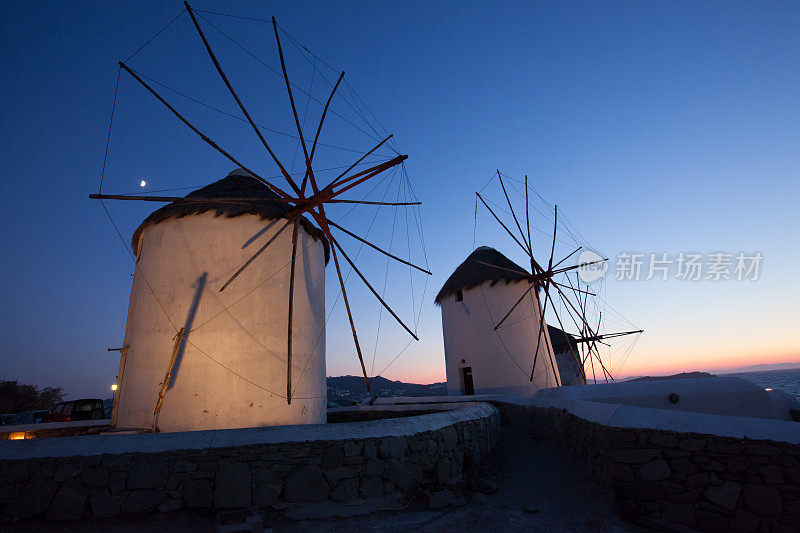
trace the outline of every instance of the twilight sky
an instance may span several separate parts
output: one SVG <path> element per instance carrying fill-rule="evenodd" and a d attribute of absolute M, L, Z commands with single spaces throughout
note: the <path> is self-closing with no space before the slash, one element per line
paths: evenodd
<path fill-rule="evenodd" d="M 432 272 L 423 298 L 418 277 L 411 292 L 406 270 L 390 271 L 388 298 L 411 323 L 417 309 L 419 336 L 383 375 L 421 383 L 445 379 L 440 314 L 432 299 L 450 273 L 476 245 L 491 244 L 522 265 L 525 260 L 482 210 L 473 242 L 475 193 L 499 170 L 516 179 L 527 174 L 538 192 L 562 212 L 592 247 L 612 259 L 622 252 L 668 254 L 761 253 L 763 257 L 758 281 L 616 281 L 614 261 L 603 288 L 606 300 L 645 332 L 621 370 L 621 375 L 730 368 L 749 364 L 800 361 L 797 302 L 800 141 L 800 7 L 795 3 L 434 2 L 284 3 L 202 1 L 193 7 L 266 19 L 274 14 L 283 28 L 326 61 L 340 69 L 409 158 L 405 166 L 421 206 L 425 248 Z M 63 387 L 72 396 L 107 396 L 117 370 L 118 355 L 105 350 L 122 344 L 133 265 L 100 206 L 87 195 L 97 191 L 119 61 L 126 58 L 184 7 L 178 1 L 121 3 L 3 3 L 0 19 L 2 191 L 0 378 Z M 111 194 L 205 185 L 224 176 L 233 166 L 198 140 L 123 73 L 103 190 Z M 185 14 L 130 62 L 135 69 L 168 86 L 234 114 L 238 114 Z M 291 132 L 289 106 L 280 80 L 206 25 L 212 44 L 258 123 Z M 352 280 L 353 299 L 369 362 L 376 372 L 388 365 L 409 339 L 383 315 L 376 349 L 378 303 Z M 276 170 L 243 124 L 164 91 L 180 109 L 268 176 Z M 205 14 L 208 20 L 278 68 L 273 36 L 268 24 Z M 341 302 L 328 323 L 328 375 L 359 373 Z M 321 140 L 364 151 L 376 144 L 335 117 Z M 107 204 L 127 242 L 140 220 L 158 205 Z M 323 101 L 329 90 L 318 77 L 312 86 L 309 66 L 294 48 L 287 59 L 294 81 Z M 363 256 L 365 270 L 378 287 L 383 283 L 385 262 Z M 330 148 L 319 157 L 333 166 L 352 162 L 354 154 Z M 297 170 L 294 144 L 276 135 L 275 148 Z M 379 219 L 376 240 L 386 244 L 393 214 L 385 210 Z M 338 295 L 332 264 L 327 271 L 329 310 Z M 374 211 L 362 210 L 353 217 L 363 235 Z M 548 258 L 549 239 L 534 238 L 538 258 Z M 404 195 L 399 176 L 393 176 L 385 194 Z M 321 108 L 311 101 L 308 123 L 315 123 Z M 347 103 L 335 100 L 332 108 L 347 116 Z M 406 238 L 419 254 L 419 240 L 413 232 Z M 496 181 L 487 190 L 497 198 Z"/>

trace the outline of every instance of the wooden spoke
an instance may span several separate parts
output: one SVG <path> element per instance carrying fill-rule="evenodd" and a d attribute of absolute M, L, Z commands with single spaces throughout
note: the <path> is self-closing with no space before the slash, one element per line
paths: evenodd
<path fill-rule="evenodd" d="M 331 251 L 334 261 L 335 268 L 339 282 L 349 321 L 357 353 L 366 385 L 367 392 L 370 392 L 370 385 L 363 358 L 354 322 L 341 271 L 335 247 L 331 245 Z"/>
<path fill-rule="evenodd" d="M 313 171 L 302 128 L 296 108 L 288 75 L 283 54 L 275 17 L 273 15 L 272 21 L 279 54 L 282 71 L 288 94 L 290 101 L 291 107 L 304 155 L 306 164 L 306 175 L 313 180 Z M 301 190 L 297 188 L 297 193 L 302 196 Z"/>
<path fill-rule="evenodd" d="M 280 162 L 275 154 L 270 147 L 242 102 L 233 88 L 215 55 L 199 24 L 195 15 L 191 7 L 188 2 L 184 1 L 187 10 L 194 24 L 217 71 L 231 94 L 253 129 L 256 134 L 282 173 L 289 184 L 296 193 L 300 195 L 300 190 L 288 172 Z"/>
<path fill-rule="evenodd" d="M 262 253 L 266 250 L 266 248 L 276 240 L 280 234 L 284 231 L 291 221 L 287 220 L 285 224 L 256 252 L 233 274 L 219 290 L 221 292 L 235 279 Z"/>
<path fill-rule="evenodd" d="M 568 275 L 566 277 L 570 288 L 576 296 L 577 299 L 581 308 L 581 314 L 584 318 L 586 315 L 586 298 L 590 295 L 594 295 L 594 294 L 580 289 L 579 280 L 578 281 L 578 288 L 573 287 Z M 577 365 L 586 384 L 587 379 L 585 365 L 586 358 L 579 358 L 575 360 Z M 582 336 L 586 335 L 585 319 L 584 321 L 584 325 L 578 328 L 582 332 Z M 587 357 L 591 357 L 592 345 L 589 345 Z M 582 301 L 579 294 L 581 293 L 585 294 L 584 298 Z M 564 285 L 553 281 L 554 284 L 564 287 Z M 592 361 L 592 363 L 593 377 L 594 375 L 594 366 Z"/>
<path fill-rule="evenodd" d="M 596 336 L 596 333 L 592 330 L 591 326 L 587 323 L 585 317 L 581 313 L 577 311 L 572 303 L 558 286 L 555 287 L 562 297 L 562 300 L 566 302 L 578 315 L 581 320 L 586 327 L 590 335 Z M 611 377 L 611 375 L 605 367 L 602 361 L 598 357 L 598 362 L 606 373 Z"/>
<path fill-rule="evenodd" d="M 329 106 L 338 87 L 344 76 L 345 72 L 343 71 L 339 77 L 324 107 L 316 132 L 311 151 L 309 160 L 313 161 L 314 154 L 321 131 Z M 308 167 L 307 169 L 301 185 L 301 193 L 304 194 L 306 185 L 309 175 Z"/>
<path fill-rule="evenodd" d="M 596 384 L 596 376 L 594 372 L 594 364 L 591 358 L 592 354 L 592 351 L 597 351 L 596 348 L 597 342 L 591 342 L 588 346 L 588 356 L 590 359 L 593 371 L 593 378 Z M 599 330 L 601 324 L 602 318 L 602 311 L 599 315 L 598 321 L 597 330 Z M 585 328 L 584 330 L 583 335 L 586 336 Z"/>
<path fill-rule="evenodd" d="M 379 301 L 389 312 L 395 319 L 415 340 L 419 340 L 416 334 L 407 326 L 403 322 L 387 303 L 383 299 L 367 280 L 354 263 L 347 255 L 335 239 L 331 242 L 338 248 L 342 255 L 350 265 L 354 271 Z"/>
<path fill-rule="evenodd" d="M 501 270 L 507 271 L 525 276 L 530 277 L 530 274 L 524 271 L 507 268 L 496 265 L 476 259 L 475 262 L 487 266 Z"/>
<path fill-rule="evenodd" d="M 577 329 L 581 331 L 588 326 L 585 318 L 586 316 L 586 310 L 582 308 L 583 314 L 575 310 L 581 320 L 583 325 L 578 324 L 578 323 L 569 311 L 568 307 L 567 313 Z M 572 346 L 572 343 L 568 343 L 570 351 L 585 381 L 586 379 L 586 373 L 583 367 L 580 356 L 577 354 Z M 560 283 L 556 283 L 553 279 L 549 280 L 552 284 L 558 290 L 562 300 L 565 300 L 574 310 L 575 308 L 567 298 L 567 296 L 559 287 Z M 553 312 L 558 320 L 560 328 L 566 333 L 566 331 L 561 323 L 561 318 L 556 311 L 554 306 Z M 555 228 L 553 233 L 555 236 Z"/>
<path fill-rule="evenodd" d="M 231 197 L 227 198 L 179 197 L 132 195 L 90 194 L 89 198 L 96 199 L 129 200 L 159 202 L 190 203 L 223 203 L 257 205 L 273 202 L 292 203 L 302 207 L 303 203 L 300 199 L 290 198 L 252 199 Z M 342 199 L 330 199 L 326 203 L 338 203 L 364 205 L 399 206 L 407 206 L 422 205 L 422 202 L 386 202 L 359 200 Z"/>
<path fill-rule="evenodd" d="M 404 206 L 421 205 L 423 202 L 379 202 L 375 201 L 353 200 L 337 199 L 333 199 L 328 201 L 328 203 L 341 203 L 356 204 L 371 205 L 394 206 Z"/>
<path fill-rule="evenodd" d="M 429 275 L 433 274 L 429 271 L 402 259 L 384 250 L 364 239 L 353 233 L 336 223 L 330 220 L 327 220 L 328 224 L 340 230 L 359 241 L 369 246 L 379 252 L 401 263 L 405 264 Z"/>
<path fill-rule="evenodd" d="M 198 197 L 179 197 L 132 195 L 94 194 L 90 194 L 89 199 L 104 199 L 119 200 L 140 201 L 186 203 L 222 203 L 256 205 L 261 205 L 272 202 L 293 203 L 302 208 L 303 202 L 298 199 L 290 198 L 250 199 L 232 197 L 228 198 L 208 197 L 210 198 Z M 422 205 L 422 202 L 386 202 L 359 200 L 340 199 L 330 199 L 326 203 L 338 203 L 362 205 L 401 206 L 407 206 Z"/>
<path fill-rule="evenodd" d="M 204 141 L 235 164 L 258 179 L 280 196 L 284 198 L 291 198 L 288 194 L 276 186 L 272 184 L 248 168 L 228 152 L 222 148 L 200 131 L 185 118 L 149 85 L 136 74 L 133 70 L 126 66 L 123 62 L 119 62 L 119 65 L 152 94 L 164 105 L 182 122 L 188 127 Z"/>
<path fill-rule="evenodd" d="M 529 207 L 528 186 L 528 178 L 526 174 L 524 179 L 525 193 L 525 204 L 526 222 L 526 226 L 528 239 L 528 243 L 531 254 L 531 259 L 533 259 L 532 242 L 530 227 Z M 533 260 L 531 263 L 532 272 L 534 271 L 533 266 Z"/>
<path fill-rule="evenodd" d="M 569 288 L 575 292 L 576 293 L 582 293 L 587 295 L 596 296 L 596 294 L 583 290 L 574 288 L 574 287 L 557 282 L 553 281 L 552 283 L 561 287 L 565 288 Z"/>
<path fill-rule="evenodd" d="M 597 350 L 595 350 L 595 354 L 594 355 L 602 369 L 605 376 L 604 380 L 605 378 L 606 383 L 608 383 L 610 378 L 610 381 L 614 379 L 610 372 L 605 366 L 602 361 Z"/>
<path fill-rule="evenodd" d="M 143 201 L 162 202 L 179 202 L 184 203 L 207 202 L 213 201 L 209 198 L 199 198 L 191 199 L 183 197 L 148 196 L 138 195 L 121 195 L 99 194 L 90 194 L 88 198 L 93 199 L 129 200 Z M 223 199 L 215 199 L 219 201 Z"/>
<path fill-rule="evenodd" d="M 409 156 L 405 155 L 400 155 L 387 162 L 382 163 L 343 180 L 336 185 L 340 186 L 357 176 L 364 176 L 335 192 L 336 196 L 354 187 L 378 174 L 403 162 Z"/>
<path fill-rule="evenodd" d="M 522 244 L 506 226 L 483 199 L 480 193 L 476 192 L 477 197 L 480 199 L 483 204 L 489 211 L 501 226 L 512 238 L 527 254 L 529 253 L 527 248 Z M 532 261 L 534 261 L 532 257 Z"/>
<path fill-rule="evenodd" d="M 615 333 L 598 334 L 591 336 L 587 336 L 576 339 L 576 342 L 594 342 L 606 339 L 613 338 L 635 334 L 641 333 L 645 330 L 632 330 L 634 331 L 614 332 Z"/>
<path fill-rule="evenodd" d="M 595 334 L 591 327 L 586 320 L 584 314 L 580 312 L 561 289 L 558 285 L 553 285 L 559 293 L 563 301 L 569 306 L 568 309 L 571 308 L 581 321 L 583 325 L 587 328 L 591 336 Z"/>
<path fill-rule="evenodd" d="M 543 328 L 545 325 L 545 315 L 549 299 L 546 291 L 545 294 L 545 302 L 541 309 L 536 348 L 534 354 L 534 359 L 531 373 L 530 378 L 531 383 L 534 378 L 535 370 L 539 352 L 540 342 L 543 335 Z M 548 284 L 546 282 L 545 286 Z"/>
<path fill-rule="evenodd" d="M 360 158 L 343 172 L 334 179 L 327 187 L 332 187 L 336 186 L 339 179 L 345 175 L 367 157 L 379 148 L 386 142 L 394 135 L 390 135 L 387 137 Z"/>
<path fill-rule="evenodd" d="M 530 292 L 536 285 L 535 283 L 531 283 L 529 286 L 506 314 L 498 323 L 498 324 L 493 327 L 495 331 L 500 327 L 516 308 Z"/>
<path fill-rule="evenodd" d="M 555 360 L 552 350 L 552 341 L 547 344 L 547 352 L 550 357 L 550 364 L 553 365 L 553 374 L 555 375 L 558 365 Z M 561 318 L 556 310 L 556 305 L 554 302 L 551 307 L 559 326 L 565 335 L 569 335 L 561 322 Z M 569 345 L 569 349 L 576 361 L 581 361 L 576 354 L 575 356 L 575 350 L 567 337 L 567 345 Z M 545 289 L 545 299 L 553 299 L 550 295 L 550 290 L 549 283 Z M 556 386 L 561 387 L 561 380 L 556 377 Z M 541 316 L 545 316 L 543 312 Z"/>
<path fill-rule="evenodd" d="M 554 246 L 555 248 L 557 229 L 557 204 L 554 207 L 554 231 L 552 244 L 551 249 L 551 253 L 548 265 L 548 272 L 552 272 L 553 266 Z"/>
<path fill-rule="evenodd" d="M 347 295 L 343 277 L 341 271 L 338 258 L 334 244 L 334 239 L 331 233 L 327 218 L 325 217 L 324 204 L 318 207 L 319 213 L 312 210 L 309 212 L 322 230 L 328 239 L 336 270 L 351 329 L 357 353 L 368 393 L 370 390 L 370 385 L 363 358 L 363 356 L 358 338 Z M 311 178 L 312 187 L 317 188 L 312 175 Z"/>
<path fill-rule="evenodd" d="M 135 195 L 90 194 L 89 198 L 94 199 L 129 200 L 142 201 L 184 203 L 188 204 L 195 203 L 218 203 L 248 205 L 261 205 L 268 204 L 272 202 L 287 203 L 296 203 L 299 201 L 294 198 L 276 198 L 254 199 L 231 197 L 177 197 L 157 196 Z"/>
<path fill-rule="evenodd" d="M 289 286 L 288 313 L 287 357 L 287 404 L 291 404 L 292 388 L 291 389 L 292 377 L 292 346 L 293 306 L 293 294 L 295 277 L 297 245 L 299 222 L 299 216 L 293 220 L 292 247 L 292 251 Z"/>
<path fill-rule="evenodd" d="M 520 232 L 520 236 L 527 247 L 528 253 L 530 256 L 532 253 L 531 243 L 527 240 L 519 222 L 514 211 L 508 195 L 501 175 L 499 169 L 497 169 L 497 174 L 505 197 L 511 213 L 513 219 L 517 227 Z"/>
<path fill-rule="evenodd" d="M 547 342 L 546 346 L 548 354 L 553 370 L 554 377 L 556 382 L 556 386 L 561 386 L 561 382 L 559 378 L 559 374 L 557 371 L 557 364 L 555 360 L 554 355 L 552 351 L 552 342 Z M 551 307 L 553 312 L 556 316 L 562 330 L 566 333 L 559 317 L 555 309 L 555 303 Z M 546 300 L 548 299 L 552 299 L 549 293 L 549 284 L 546 284 L 545 289 Z M 540 327 L 540 333 L 544 335 L 544 332 Z M 570 350 L 572 350 L 571 343 L 570 345 Z"/>
<path fill-rule="evenodd" d="M 568 259 L 573 255 L 582 249 L 582 246 L 579 246 L 579 247 L 565 257 L 553 266 L 554 268 L 558 266 Z"/>
<path fill-rule="evenodd" d="M 587 266 L 604 262 L 608 260 L 606 257 L 602 259 L 598 260 L 579 264 L 568 267 L 564 267 L 560 269 L 556 269 L 552 271 L 552 275 L 554 275 L 576 269 Z"/>

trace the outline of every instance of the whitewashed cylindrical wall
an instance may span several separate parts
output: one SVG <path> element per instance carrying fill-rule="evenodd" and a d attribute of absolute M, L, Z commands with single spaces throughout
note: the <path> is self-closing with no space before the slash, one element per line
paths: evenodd
<path fill-rule="evenodd" d="M 475 394 L 507 394 L 530 396 L 539 389 L 557 386 L 558 369 L 554 364 L 555 358 L 548 354 L 549 336 L 545 323 L 539 347 L 533 381 L 530 380 L 535 355 L 541 310 L 536 293 L 532 289 L 499 329 L 494 330 L 494 326 L 501 320 L 529 287 L 526 281 L 510 283 L 499 281 L 493 286 L 488 281 L 476 287 L 462 291 L 463 301 L 456 301 L 455 295 L 451 294 L 441 300 L 448 395 L 460 395 L 464 393 L 462 367 L 471 367 Z"/>
<path fill-rule="evenodd" d="M 160 431 L 178 431 L 326 422 L 324 286 L 324 246 L 300 227 L 294 291 L 292 379 L 292 405 L 287 405 L 287 333 L 291 242 L 291 225 L 235 280 L 222 292 L 218 291 L 231 275 L 282 227 L 286 219 L 266 220 L 251 214 L 230 218 L 206 213 L 171 219 L 145 227 L 141 235 L 126 327 L 125 344 L 128 348 L 124 368 L 120 368 L 116 424 L 118 428 L 145 428 L 154 426 L 154 408 L 171 358 L 177 329 L 185 327 L 188 334 L 176 361 L 158 419 Z"/>

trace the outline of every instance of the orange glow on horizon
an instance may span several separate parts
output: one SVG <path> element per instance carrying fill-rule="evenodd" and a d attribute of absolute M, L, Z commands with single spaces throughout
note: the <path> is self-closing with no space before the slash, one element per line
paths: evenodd
<path fill-rule="evenodd" d="M 617 371 L 614 375 L 615 380 L 646 375 L 667 375 L 693 371 L 709 372 L 722 371 L 755 365 L 766 364 L 800 363 L 800 350 L 793 349 L 761 354 L 754 357 L 751 351 L 736 353 L 735 349 L 725 353 L 686 353 L 681 357 L 658 353 L 636 353 L 624 366 L 621 371 Z M 427 384 L 447 381 L 444 369 L 438 371 L 428 368 L 413 373 L 399 370 L 397 374 L 386 375 L 382 377 L 392 380 L 398 380 L 406 383 Z M 442 363 L 445 357 L 441 354 Z"/>
<path fill-rule="evenodd" d="M 794 351 L 781 351 L 776 353 L 766 354 L 755 358 L 751 353 L 745 354 L 741 353 L 709 354 L 676 358 L 669 360 L 663 356 L 653 357 L 642 356 L 626 365 L 614 378 L 632 377 L 644 375 L 665 375 L 683 372 L 702 371 L 712 372 L 717 371 L 722 371 L 762 364 L 800 363 L 800 352 Z M 648 359 L 658 361 L 648 365 Z"/>

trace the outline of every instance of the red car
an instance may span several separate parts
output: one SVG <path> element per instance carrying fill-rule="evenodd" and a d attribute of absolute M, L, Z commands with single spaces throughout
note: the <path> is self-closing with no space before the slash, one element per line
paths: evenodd
<path fill-rule="evenodd" d="M 81 399 L 59 403 L 51 410 L 46 422 L 63 422 L 87 420 L 99 420 L 104 418 L 104 414 L 103 401 L 99 399 Z"/>

